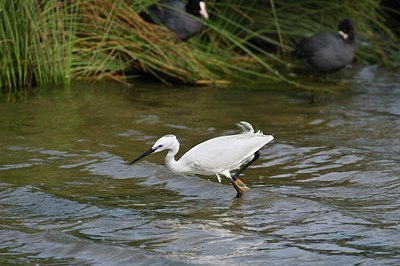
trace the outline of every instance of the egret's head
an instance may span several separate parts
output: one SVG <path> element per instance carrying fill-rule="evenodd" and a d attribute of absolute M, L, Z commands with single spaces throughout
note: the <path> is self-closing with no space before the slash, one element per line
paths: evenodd
<path fill-rule="evenodd" d="M 156 141 L 156 142 L 152 147 L 153 152 L 158 152 L 169 149 L 177 142 L 176 136 L 172 135 L 165 135 Z"/>
<path fill-rule="evenodd" d="M 157 140 L 153 146 L 138 157 L 130 162 L 129 164 L 132 164 L 138 161 L 148 155 L 154 153 L 159 152 L 165 150 L 172 149 L 175 147 L 179 147 L 179 144 L 175 135 L 166 135 Z"/>

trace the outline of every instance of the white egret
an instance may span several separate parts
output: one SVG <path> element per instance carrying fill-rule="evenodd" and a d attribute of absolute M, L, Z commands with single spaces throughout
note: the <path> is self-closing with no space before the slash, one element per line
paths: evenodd
<path fill-rule="evenodd" d="M 174 157 L 177 153 L 180 145 L 175 135 L 166 135 L 157 140 L 151 148 L 128 164 L 132 164 L 152 153 L 168 150 L 165 160 L 166 166 L 173 172 L 179 174 L 193 174 L 210 175 L 215 174 L 221 183 L 220 175 L 227 177 L 237 192 L 237 197 L 240 197 L 244 191 L 248 189 L 246 185 L 238 179 L 239 175 L 250 165 L 259 158 L 260 150 L 268 143 L 273 140 L 273 136 L 269 135 L 264 135 L 261 131 L 255 132 L 253 128 L 249 123 L 243 121 L 237 124 L 244 131 L 239 134 L 218 137 L 210 139 L 197 145 L 184 154 L 177 162 Z M 239 169 L 232 178 L 230 171 Z"/>

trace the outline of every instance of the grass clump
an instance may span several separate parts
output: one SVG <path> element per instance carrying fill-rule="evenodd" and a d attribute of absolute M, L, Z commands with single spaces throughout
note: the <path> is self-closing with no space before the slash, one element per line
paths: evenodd
<path fill-rule="evenodd" d="M 119 80 L 125 76 L 125 70 L 139 70 L 150 73 L 160 79 L 165 80 L 173 80 L 192 83 L 199 79 L 206 77 L 211 79 L 215 77 L 214 73 L 208 69 L 206 64 L 200 60 L 198 54 L 192 52 L 187 44 L 176 40 L 169 30 L 143 21 L 135 10 L 141 6 L 130 6 L 124 1 L 92 0 L 81 4 L 80 11 L 82 18 L 80 23 L 79 39 L 75 42 L 74 49 L 75 63 L 84 63 L 76 66 L 80 70 L 75 72 L 75 77 L 82 79 L 101 79 L 106 76 Z M 219 63 L 214 61 L 209 63 Z"/>
<path fill-rule="evenodd" d="M 74 6 L 64 2 L 54 1 L 5 0 L 0 2 L 0 88 L 15 88 L 53 83 L 61 83 L 69 81 L 68 76 L 72 70 L 70 66 L 70 58 L 74 36 L 76 20 L 70 17 L 76 11 Z"/>

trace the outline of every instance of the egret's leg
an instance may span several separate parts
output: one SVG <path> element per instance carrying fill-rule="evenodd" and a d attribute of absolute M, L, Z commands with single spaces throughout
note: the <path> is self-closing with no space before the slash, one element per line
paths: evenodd
<path fill-rule="evenodd" d="M 229 172 L 230 171 L 226 171 L 222 173 L 223 175 L 227 177 L 232 185 L 236 191 L 237 193 L 236 197 L 239 198 L 243 195 L 242 194 L 241 190 L 236 183 L 235 180 L 233 180 Z"/>
<path fill-rule="evenodd" d="M 232 179 L 235 181 L 236 181 L 241 173 L 249 167 L 252 163 L 258 159 L 260 155 L 260 151 L 258 151 L 254 153 L 254 156 L 251 161 L 250 161 L 240 168 L 236 174 L 234 175 Z"/>
<path fill-rule="evenodd" d="M 239 198 L 243 195 L 241 191 L 238 186 L 232 178 L 230 176 L 229 180 L 232 185 L 235 189 L 237 193 L 236 197 Z"/>

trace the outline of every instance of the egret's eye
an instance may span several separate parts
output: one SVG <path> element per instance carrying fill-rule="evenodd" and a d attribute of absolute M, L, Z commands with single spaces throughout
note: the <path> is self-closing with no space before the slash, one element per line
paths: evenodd
<path fill-rule="evenodd" d="M 164 146 L 160 144 L 159 146 L 158 144 L 158 148 L 162 148 Z"/>

